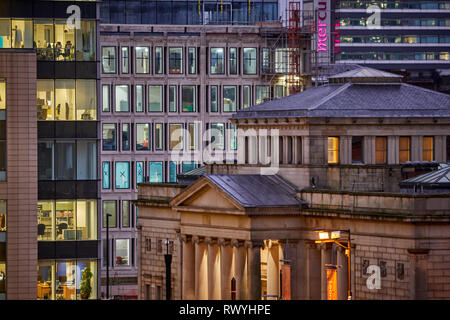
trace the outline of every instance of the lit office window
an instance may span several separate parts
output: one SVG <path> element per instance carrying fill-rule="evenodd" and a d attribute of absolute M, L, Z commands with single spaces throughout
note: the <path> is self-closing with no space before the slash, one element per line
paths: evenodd
<path fill-rule="evenodd" d="M 225 134 L 225 127 L 224 123 L 211 123 L 210 128 L 210 141 L 212 145 L 211 148 L 217 150 L 224 150 L 225 144 L 224 146 Z"/>
<path fill-rule="evenodd" d="M 128 123 L 123 123 L 122 126 L 122 150 L 125 151 L 129 151 L 130 149 L 130 124 Z"/>
<path fill-rule="evenodd" d="M 55 120 L 75 120 L 75 101 L 76 97 L 75 90 L 75 80 L 55 80 Z"/>
<path fill-rule="evenodd" d="M 210 73 L 213 74 L 224 74 L 225 66 L 225 59 L 224 48 L 211 48 L 210 51 Z"/>
<path fill-rule="evenodd" d="M 162 102 L 163 98 L 163 91 L 162 93 L 163 87 L 160 85 L 150 85 L 148 88 L 148 97 L 149 111 L 152 112 L 162 112 L 163 110 L 163 106 Z"/>
<path fill-rule="evenodd" d="M 183 150 L 183 125 L 181 124 L 176 124 L 173 123 L 169 124 L 169 149 L 172 150 Z"/>
<path fill-rule="evenodd" d="M 127 228 L 131 227 L 130 226 L 130 201 L 128 200 L 122 200 L 122 227 Z"/>
<path fill-rule="evenodd" d="M 154 56 L 155 62 L 155 73 L 158 74 L 162 74 L 163 72 L 163 47 L 156 47 L 155 50 L 155 58 Z"/>
<path fill-rule="evenodd" d="M 149 165 L 149 176 L 150 182 L 163 182 L 163 163 L 161 162 L 150 162 Z"/>
<path fill-rule="evenodd" d="M 128 112 L 130 111 L 129 102 L 129 86 L 127 85 L 116 85 L 115 88 L 115 111 L 118 112 Z"/>
<path fill-rule="evenodd" d="M 155 150 L 163 150 L 163 123 L 156 123 L 155 126 L 155 137 L 154 135 L 155 143 Z"/>
<path fill-rule="evenodd" d="M 236 110 L 236 100 L 237 96 L 236 91 L 236 86 L 223 86 L 223 111 L 226 112 L 235 112 Z"/>
<path fill-rule="evenodd" d="M 150 139 L 149 124 L 138 124 L 140 123 L 136 124 L 136 150 L 150 150 L 150 142 L 149 144 Z"/>
<path fill-rule="evenodd" d="M 422 160 L 425 161 L 434 161 L 434 137 L 423 137 L 422 144 Z"/>
<path fill-rule="evenodd" d="M 102 127 L 102 150 L 105 151 L 114 151 L 117 149 L 117 145 L 116 124 L 103 124 Z"/>
<path fill-rule="evenodd" d="M 7 204 L 6 200 L 0 200 L 0 242 L 6 242 L 7 220 Z M 1 271 L 5 272 L 4 271 L 4 270 L 0 270 Z"/>
<path fill-rule="evenodd" d="M 38 201 L 38 222 L 37 220 L 38 227 L 38 241 L 55 241 L 55 235 L 56 231 L 55 226 L 54 203 L 54 201 Z"/>
<path fill-rule="evenodd" d="M 255 91 L 256 89 L 256 94 L 255 99 L 256 105 L 257 105 L 266 101 L 269 101 L 270 99 L 270 86 L 261 86 L 257 85 Z"/>
<path fill-rule="evenodd" d="M 130 264 L 130 240 L 128 239 L 115 239 L 115 265 L 118 266 L 129 266 Z"/>
<path fill-rule="evenodd" d="M 190 123 L 188 124 L 189 140 L 189 149 L 191 150 L 195 150 L 197 146 L 197 142 L 196 144 L 197 138 L 197 132 L 196 127 L 197 129 L 196 123 Z"/>
<path fill-rule="evenodd" d="M 96 120 L 97 104 L 97 91 L 96 80 L 83 80 L 77 79 L 76 82 L 76 120 Z"/>
<path fill-rule="evenodd" d="M 110 162 L 108 161 L 104 161 L 102 165 L 102 188 L 105 189 L 110 189 L 110 176 L 111 178 Z"/>
<path fill-rule="evenodd" d="M 110 85 L 102 85 L 102 111 L 105 112 L 109 112 L 110 110 Z"/>
<path fill-rule="evenodd" d="M 218 112 L 218 86 L 211 86 L 210 89 L 210 111 L 213 112 Z"/>
<path fill-rule="evenodd" d="M 352 139 L 352 163 L 362 163 L 363 161 L 363 137 L 359 136 L 353 136 Z"/>
<path fill-rule="evenodd" d="M 399 140 L 399 162 L 402 163 L 409 161 L 410 161 L 411 156 L 411 152 L 410 137 L 400 137 Z"/>
<path fill-rule="evenodd" d="M 88 20 L 81 20 L 80 23 L 80 29 L 76 29 L 76 61 L 96 61 L 96 21 L 94 20 L 86 21 Z"/>
<path fill-rule="evenodd" d="M 144 92 L 143 85 L 136 85 L 135 89 L 136 91 L 136 112 L 143 112 L 144 110 L 144 102 L 143 98 Z"/>
<path fill-rule="evenodd" d="M 169 48 L 169 73 L 172 74 L 179 74 L 183 73 L 183 68 L 182 70 L 183 64 L 183 48 Z"/>
<path fill-rule="evenodd" d="M 107 215 L 110 214 L 111 216 L 109 219 L 109 227 L 112 228 L 116 228 L 117 226 L 117 219 L 116 204 L 116 200 L 103 200 L 103 211 L 102 209 L 103 215 L 103 228 L 107 228 Z"/>
<path fill-rule="evenodd" d="M 328 137 L 328 163 L 333 164 L 337 164 L 339 161 L 339 138 L 337 137 Z"/>
<path fill-rule="evenodd" d="M 375 148 L 376 146 L 375 155 L 375 160 L 376 164 L 383 164 L 387 162 L 387 137 L 376 137 L 375 140 Z"/>
<path fill-rule="evenodd" d="M 129 47 L 121 47 L 121 72 L 124 74 L 128 74 L 129 72 Z"/>
<path fill-rule="evenodd" d="M 36 84 L 37 86 L 37 120 L 55 120 L 54 117 L 54 80 L 37 80 Z M 0 109 L 5 109 L 1 107 L 5 105 L 5 92 L 4 94 L 5 86 L 5 81 L 0 82 Z"/>
<path fill-rule="evenodd" d="M 196 86 L 182 86 L 182 111 L 185 112 L 195 112 L 196 110 Z"/>
<path fill-rule="evenodd" d="M 197 67 L 196 60 L 197 62 L 196 52 L 196 48 L 194 47 L 189 47 L 188 50 L 188 74 L 196 74 Z"/>
<path fill-rule="evenodd" d="M 75 61 L 75 28 L 70 29 L 67 23 L 67 20 L 55 20 L 55 57 L 57 61 Z"/>
<path fill-rule="evenodd" d="M 170 85 L 169 88 L 169 112 L 177 112 L 177 86 L 173 85 Z"/>
<path fill-rule="evenodd" d="M 243 107 L 246 108 L 250 107 L 251 105 L 251 86 L 246 85 L 244 86 L 243 87 Z"/>
<path fill-rule="evenodd" d="M 144 182 L 144 162 L 140 161 L 137 161 L 136 164 L 136 181 L 137 183 L 141 183 Z"/>
<path fill-rule="evenodd" d="M 136 47 L 135 50 L 135 73 L 138 74 L 148 74 L 150 70 L 150 63 L 149 58 L 150 60 L 149 53 L 149 47 Z"/>
<path fill-rule="evenodd" d="M 229 74 L 237 74 L 237 48 L 230 48 L 229 51 Z"/>
<path fill-rule="evenodd" d="M 118 189 L 129 189 L 130 187 L 130 163 L 128 162 L 116 162 L 115 165 L 115 188 Z"/>
<path fill-rule="evenodd" d="M 54 61 L 54 51 L 53 47 L 54 41 L 54 24 L 52 20 L 46 20 L 36 19 L 34 22 L 34 40 L 36 47 L 36 53 L 38 61 Z M 0 28 L 3 32 L 0 33 L 0 38 L 6 38 L 9 33 L 9 29 L 5 30 L 0 21 Z M 4 47 L 3 39 L 0 39 L 0 48 Z"/>
<path fill-rule="evenodd" d="M 257 49 L 255 48 L 244 48 L 243 73 L 247 75 L 251 75 L 256 74 L 257 70 L 257 65 L 256 67 L 257 59 L 257 53 L 256 55 Z"/>
<path fill-rule="evenodd" d="M 102 73 L 108 74 L 112 74 L 116 73 L 116 47 L 102 47 Z"/>

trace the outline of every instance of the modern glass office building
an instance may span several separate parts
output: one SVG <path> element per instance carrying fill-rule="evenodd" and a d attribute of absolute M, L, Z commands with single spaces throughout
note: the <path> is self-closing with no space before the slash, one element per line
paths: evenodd
<path fill-rule="evenodd" d="M 36 274 L 38 299 L 94 299 L 98 297 L 99 226 L 97 220 L 99 200 L 98 163 L 98 127 L 97 94 L 98 80 L 97 35 L 98 3 L 90 1 L 2 1 L 0 13 L 0 48 L 7 50 L 34 50 L 36 62 L 35 73 L 34 100 L 30 106 L 36 116 L 37 134 L 34 148 L 37 152 L 37 210 L 34 218 L 37 223 L 36 237 L 38 260 Z"/>

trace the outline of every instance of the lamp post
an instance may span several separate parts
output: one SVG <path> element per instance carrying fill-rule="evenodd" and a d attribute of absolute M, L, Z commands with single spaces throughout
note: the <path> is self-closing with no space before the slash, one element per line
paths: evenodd
<path fill-rule="evenodd" d="M 348 300 L 352 300 L 351 281 L 351 234 L 350 229 L 342 230 L 318 229 L 313 229 L 318 234 L 319 240 L 316 240 L 315 243 L 329 243 L 327 242 L 335 243 L 345 249 L 345 255 L 347 256 L 348 266 Z M 347 238 L 342 240 L 341 233 L 347 233 Z M 343 243 L 340 242 L 345 242 Z"/>
<path fill-rule="evenodd" d="M 165 242 L 166 246 L 166 253 L 164 257 L 165 258 L 166 272 L 166 300 L 171 300 L 171 268 L 172 256 L 173 255 L 169 254 L 169 242 L 168 237 Z"/>
<path fill-rule="evenodd" d="M 106 277 L 106 299 L 109 300 L 109 265 L 110 261 L 109 252 L 109 220 L 112 215 L 109 213 L 107 213 L 106 218 L 106 258 L 107 262 Z"/>

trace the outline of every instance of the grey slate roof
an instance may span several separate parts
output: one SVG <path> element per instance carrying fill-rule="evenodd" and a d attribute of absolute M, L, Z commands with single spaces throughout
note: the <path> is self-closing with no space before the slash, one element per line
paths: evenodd
<path fill-rule="evenodd" d="M 367 67 L 360 67 L 362 68 L 358 68 L 337 74 L 334 75 L 329 77 L 330 79 L 343 78 L 394 78 L 401 79 L 403 76 L 383 71 L 380 70 Z"/>
<path fill-rule="evenodd" d="M 298 206 L 304 202 L 296 198 L 297 190 L 295 187 L 288 183 L 277 175 L 237 174 L 237 175 L 219 174 L 204 176 L 238 202 L 244 207 L 271 207 Z"/>
<path fill-rule="evenodd" d="M 450 186 L 450 165 L 446 164 L 441 164 L 440 169 L 432 171 L 428 173 L 421 175 L 408 179 L 401 181 L 400 186 L 410 185 L 415 185 L 413 184 L 421 185 L 425 185 L 429 184 L 445 186 Z"/>
<path fill-rule="evenodd" d="M 378 71 L 369 71 L 380 76 L 372 83 L 352 83 L 350 74 L 356 75 L 361 74 L 368 74 L 365 67 L 334 76 L 337 78 L 347 74 L 350 82 L 339 84 L 329 84 L 312 88 L 296 94 L 279 99 L 270 101 L 238 111 L 232 118 L 237 119 L 253 118 L 292 117 L 383 117 L 450 117 L 450 95 L 403 83 L 380 83 L 383 73 L 391 79 L 397 75 Z"/>

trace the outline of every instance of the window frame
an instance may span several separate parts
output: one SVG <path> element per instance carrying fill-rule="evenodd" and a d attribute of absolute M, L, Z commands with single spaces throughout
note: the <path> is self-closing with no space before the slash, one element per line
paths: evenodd
<path fill-rule="evenodd" d="M 327 145 L 327 163 L 330 164 L 338 164 L 340 163 L 339 159 L 340 155 L 340 140 L 338 136 L 329 136 L 327 140 L 328 144 Z M 336 147 L 336 149 L 330 149 L 330 139 L 336 139 L 334 143 L 333 142 L 333 147 Z M 333 160 L 330 160 L 330 152 L 335 153 L 335 156 L 332 157 Z"/>
<path fill-rule="evenodd" d="M 115 46 L 103 46 L 101 47 L 102 57 L 102 74 L 117 74 L 117 51 Z M 113 62 L 114 68 L 113 68 L 114 70 L 109 72 L 105 72 L 104 64 L 105 62 L 104 50 L 107 49 L 109 49 L 112 48 L 114 49 L 114 54 L 112 59 L 110 55 L 108 55 L 108 63 L 111 64 L 111 59 Z"/>
<path fill-rule="evenodd" d="M 151 51 L 149 46 L 136 46 L 134 52 L 135 50 L 134 59 L 134 64 L 135 74 L 150 74 L 151 59 L 150 54 Z M 138 57 L 138 49 L 143 49 L 143 52 L 147 52 L 147 56 Z M 138 67 L 139 63 L 138 60 L 141 60 L 140 64 L 146 64 L 141 67 L 144 71 L 138 71 Z"/>
<path fill-rule="evenodd" d="M 209 70 L 211 75 L 224 75 L 225 73 L 225 48 L 223 47 L 211 47 L 209 51 L 210 55 L 209 56 L 210 63 L 209 64 Z M 217 67 L 215 67 L 213 72 L 213 61 L 217 63 L 214 65 L 218 65 L 220 61 L 221 62 L 222 62 L 221 70 L 220 71 L 216 71 Z M 216 49 L 221 49 L 222 53 L 222 57 L 217 59 L 216 55 L 219 54 L 215 52 L 213 56 L 213 50 L 218 50 Z"/>
<path fill-rule="evenodd" d="M 169 69 L 169 74 L 183 74 L 183 58 L 184 48 L 182 47 L 168 47 L 169 55 L 168 53 L 169 65 L 168 63 Z M 177 57 L 172 57 L 172 52 L 176 53 L 178 51 L 182 51 L 177 53 L 179 53 L 179 58 Z M 175 67 L 179 62 L 180 68 L 176 68 L 170 68 L 174 65 L 171 64 L 174 63 L 175 61 Z"/>
<path fill-rule="evenodd" d="M 258 60 L 257 49 L 256 47 L 251 47 L 245 48 L 244 46 L 243 51 L 243 74 L 246 75 L 257 75 L 258 71 L 257 64 Z M 246 68 L 246 62 L 250 62 L 254 61 L 255 65 L 254 68 L 254 72 L 249 72 L 248 69 L 252 66 L 247 66 Z M 247 56 L 246 58 L 246 51 L 250 51 L 250 50 L 254 51 L 254 57 L 250 56 L 251 57 Z M 252 64 L 251 62 L 250 65 Z M 253 66 L 252 69 L 253 71 Z"/>

